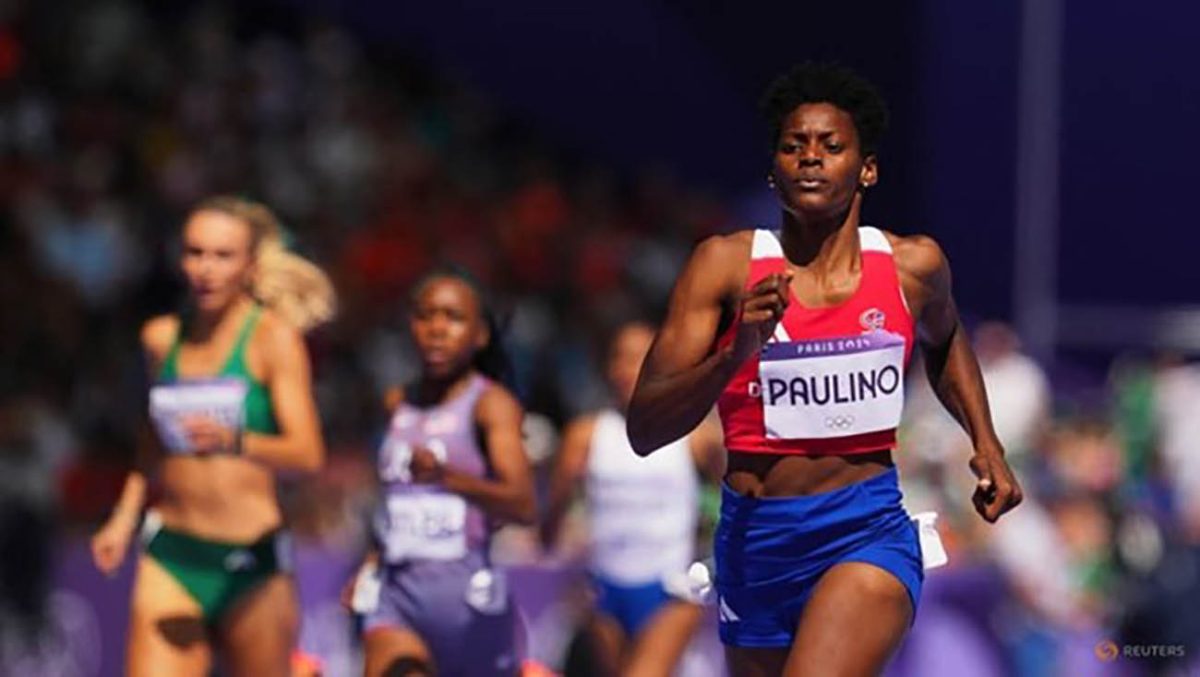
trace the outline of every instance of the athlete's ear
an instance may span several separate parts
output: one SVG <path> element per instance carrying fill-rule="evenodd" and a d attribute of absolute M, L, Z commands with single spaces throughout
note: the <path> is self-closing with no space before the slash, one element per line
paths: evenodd
<path fill-rule="evenodd" d="M 242 281 L 245 289 L 252 293 L 258 283 L 260 267 L 258 263 L 257 257 L 252 254 L 250 263 L 244 272 Z"/>
<path fill-rule="evenodd" d="M 864 190 L 877 184 L 879 176 L 878 173 L 877 156 L 873 154 L 869 154 L 864 158 L 862 167 L 860 171 L 859 184 L 860 189 Z"/>

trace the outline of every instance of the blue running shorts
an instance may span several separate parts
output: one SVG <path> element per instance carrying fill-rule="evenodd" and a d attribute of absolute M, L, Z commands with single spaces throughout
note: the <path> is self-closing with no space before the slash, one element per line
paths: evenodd
<path fill-rule="evenodd" d="M 655 581 L 647 584 L 633 585 L 617 583 L 597 574 L 592 574 L 593 586 L 597 596 L 596 609 L 615 620 L 621 627 L 628 638 L 634 638 L 652 616 L 673 599 L 666 591 L 661 582 Z"/>
<path fill-rule="evenodd" d="M 924 577 L 917 526 L 902 506 L 897 470 L 893 467 L 873 478 L 829 492 L 799 497 L 767 498 L 744 497 L 723 486 L 720 522 L 715 535 L 716 587 L 721 642 L 738 647 L 777 648 L 790 647 L 803 609 L 819 578 L 834 565 L 845 562 L 871 563 L 893 574 L 908 590 L 915 614 Z"/>

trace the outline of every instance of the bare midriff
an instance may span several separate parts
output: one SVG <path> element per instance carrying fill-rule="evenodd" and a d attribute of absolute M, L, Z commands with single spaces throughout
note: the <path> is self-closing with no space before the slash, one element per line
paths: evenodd
<path fill-rule="evenodd" d="M 725 481 L 733 491 L 744 496 L 760 498 L 771 498 L 801 496 L 823 493 L 864 481 L 881 473 L 894 465 L 890 448 L 862 453 L 841 455 L 795 455 L 729 452 Z"/>
<path fill-rule="evenodd" d="M 234 456 L 211 456 L 198 458 L 182 457 L 166 459 L 161 467 L 159 487 L 161 491 L 155 506 L 165 526 L 202 538 L 231 543 L 250 543 L 282 525 L 282 516 L 277 500 L 275 478 L 270 469 L 252 461 Z"/>

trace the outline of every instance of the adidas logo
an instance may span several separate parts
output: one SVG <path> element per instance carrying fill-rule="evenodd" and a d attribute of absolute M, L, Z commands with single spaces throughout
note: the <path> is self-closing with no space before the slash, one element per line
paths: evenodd
<path fill-rule="evenodd" d="M 732 623 L 740 621 L 740 617 L 729 607 L 724 597 L 720 596 L 718 599 L 718 611 L 719 621 L 723 623 Z"/>
<path fill-rule="evenodd" d="M 256 558 L 252 553 L 244 549 L 240 549 L 231 552 L 227 555 L 224 561 L 225 570 L 232 572 L 242 571 L 250 569 L 254 567 L 256 563 Z"/>

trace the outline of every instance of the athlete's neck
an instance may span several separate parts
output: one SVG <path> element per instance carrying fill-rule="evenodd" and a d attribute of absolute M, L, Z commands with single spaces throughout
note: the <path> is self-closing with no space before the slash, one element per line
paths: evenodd
<path fill-rule="evenodd" d="M 853 269 L 859 265 L 859 247 L 857 232 L 860 220 L 861 196 L 856 194 L 847 209 L 828 215 L 809 215 L 784 210 L 782 219 L 781 244 L 785 258 L 793 265 L 826 270 Z"/>
<path fill-rule="evenodd" d="M 188 336 L 191 340 L 202 343 L 208 340 L 223 330 L 232 326 L 239 326 L 254 304 L 254 300 L 246 296 L 240 296 L 222 308 L 216 311 L 206 312 L 193 308 L 188 318 L 187 327 Z"/>
<path fill-rule="evenodd" d="M 434 406 L 446 403 L 458 397 L 469 385 L 475 374 L 475 370 L 469 367 L 462 371 L 444 378 L 437 378 L 425 375 L 412 386 L 412 393 L 409 401 L 416 406 Z"/>

